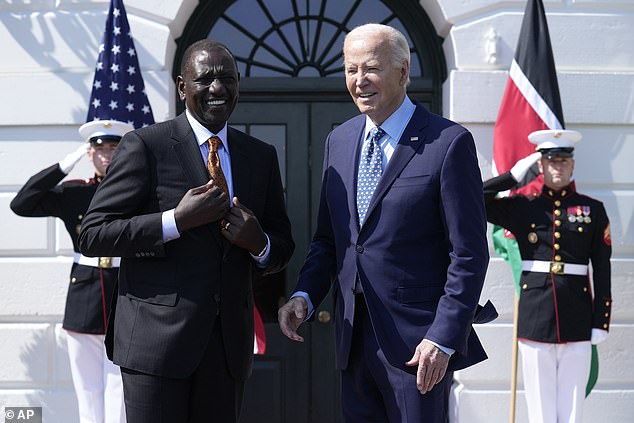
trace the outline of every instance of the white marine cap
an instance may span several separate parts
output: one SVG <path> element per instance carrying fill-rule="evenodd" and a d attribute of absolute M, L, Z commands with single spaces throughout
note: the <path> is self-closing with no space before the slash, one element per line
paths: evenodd
<path fill-rule="evenodd" d="M 122 136 L 135 129 L 131 124 L 115 120 L 96 120 L 83 124 L 79 129 L 79 134 L 84 140 L 94 145 L 100 145 L 109 142 L 119 142 Z"/>
<path fill-rule="evenodd" d="M 580 132 L 572 130 L 540 130 L 530 133 L 528 136 L 529 141 L 536 145 L 536 150 L 541 151 L 544 157 L 548 158 L 559 157 L 572 157 L 575 144 L 576 143 L 581 140 L 582 136 Z"/>

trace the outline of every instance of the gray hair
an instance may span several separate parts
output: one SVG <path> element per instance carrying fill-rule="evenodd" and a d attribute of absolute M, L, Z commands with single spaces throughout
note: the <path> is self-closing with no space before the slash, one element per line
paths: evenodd
<path fill-rule="evenodd" d="M 405 60 L 410 65 L 410 48 L 407 40 L 401 32 L 390 26 L 374 23 L 361 25 L 356 27 L 347 34 L 344 40 L 344 47 L 350 36 L 367 36 L 379 34 L 383 35 L 390 47 L 392 64 L 397 67 L 400 67 Z M 409 74 L 407 84 L 409 84 Z"/>

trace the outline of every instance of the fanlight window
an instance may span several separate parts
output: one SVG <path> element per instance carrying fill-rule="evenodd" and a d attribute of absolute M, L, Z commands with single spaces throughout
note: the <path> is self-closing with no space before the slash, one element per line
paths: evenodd
<path fill-rule="evenodd" d="M 413 78 L 422 76 L 420 58 L 413 47 L 413 43 L 403 24 L 393 11 L 380 0 L 236 0 L 215 23 L 207 37 L 228 45 L 238 61 L 239 72 L 246 77 L 343 77 L 343 57 L 341 51 L 345 35 L 356 26 L 371 22 L 387 24 L 400 30 L 409 40 L 411 55 L 411 68 L 410 73 Z"/>

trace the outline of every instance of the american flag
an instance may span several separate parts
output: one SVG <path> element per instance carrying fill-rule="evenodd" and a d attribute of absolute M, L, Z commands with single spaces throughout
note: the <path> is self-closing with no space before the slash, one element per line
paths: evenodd
<path fill-rule="evenodd" d="M 87 121 L 109 119 L 130 123 L 136 128 L 147 126 L 154 123 L 153 113 L 146 94 L 144 84 L 126 14 L 122 0 L 111 0 L 104 34 L 100 46 L 90 100 Z"/>

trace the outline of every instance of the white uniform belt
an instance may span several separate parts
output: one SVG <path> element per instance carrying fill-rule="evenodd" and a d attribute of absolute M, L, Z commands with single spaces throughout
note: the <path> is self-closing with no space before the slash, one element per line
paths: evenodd
<path fill-rule="evenodd" d="M 588 265 L 566 263 L 560 262 L 541 261 L 525 260 L 522 263 L 522 270 L 526 271 L 548 273 L 552 273 L 562 275 L 566 274 L 573 275 L 581 275 L 583 276 L 587 275 L 588 269 Z"/>
<path fill-rule="evenodd" d="M 74 256 L 74 262 L 82 265 L 101 268 L 116 268 L 120 267 L 120 257 L 87 257 L 81 254 L 75 253 Z"/>

